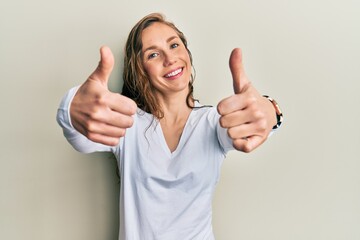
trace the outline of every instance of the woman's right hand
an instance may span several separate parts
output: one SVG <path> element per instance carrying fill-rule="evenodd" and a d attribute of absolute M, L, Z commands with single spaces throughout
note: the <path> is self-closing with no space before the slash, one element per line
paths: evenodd
<path fill-rule="evenodd" d="M 108 47 L 105 46 L 100 49 L 101 59 L 97 68 L 79 89 L 71 103 L 70 112 L 71 122 L 75 129 L 92 141 L 103 144 L 113 146 L 117 145 L 121 137 L 123 137 L 127 128 L 131 127 L 133 123 L 132 115 L 136 114 L 137 105 L 133 100 L 120 94 L 116 93 L 110 92 L 108 88 L 108 80 L 114 65 L 114 58 L 112 52 Z"/>

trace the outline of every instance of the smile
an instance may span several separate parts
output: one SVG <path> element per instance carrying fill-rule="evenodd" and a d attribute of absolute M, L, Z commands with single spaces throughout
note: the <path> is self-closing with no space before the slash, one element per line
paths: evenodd
<path fill-rule="evenodd" d="M 180 69 L 176 69 L 176 70 L 165 75 L 164 77 L 169 78 L 170 78 L 177 75 L 183 71 L 183 68 L 178 68 Z"/>

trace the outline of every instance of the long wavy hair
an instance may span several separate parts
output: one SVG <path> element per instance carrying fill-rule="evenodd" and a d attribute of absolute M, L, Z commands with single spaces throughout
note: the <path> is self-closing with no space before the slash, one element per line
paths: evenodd
<path fill-rule="evenodd" d="M 142 31 L 156 22 L 164 24 L 172 28 L 177 34 L 186 48 L 190 58 L 191 66 L 193 66 L 193 61 L 191 53 L 187 45 L 187 41 L 183 33 L 171 22 L 167 21 L 163 15 L 159 13 L 152 13 L 143 18 L 134 26 L 129 34 L 125 47 L 124 65 L 123 80 L 124 82 L 122 90 L 122 95 L 126 96 L 134 100 L 139 108 L 148 113 L 150 113 L 158 119 L 164 118 L 164 113 L 156 97 L 153 85 L 152 85 L 149 77 L 143 66 L 142 39 Z M 186 103 L 188 107 L 192 108 L 192 104 L 194 100 L 193 95 L 193 84 L 195 76 L 191 73 L 191 78 L 189 82 L 189 91 L 186 99 Z"/>

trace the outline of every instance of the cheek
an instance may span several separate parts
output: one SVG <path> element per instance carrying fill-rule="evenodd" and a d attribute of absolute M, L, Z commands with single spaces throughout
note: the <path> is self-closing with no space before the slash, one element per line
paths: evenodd
<path fill-rule="evenodd" d="M 144 69 L 148 76 L 150 76 L 150 77 L 154 75 L 156 71 L 155 70 L 154 66 L 153 66 L 149 64 L 144 64 Z"/>
<path fill-rule="evenodd" d="M 146 65 L 148 66 L 144 66 L 144 69 L 149 78 L 150 83 L 153 85 L 155 84 L 155 86 L 159 75 L 159 72 L 156 66 L 150 65 Z"/>
<path fill-rule="evenodd" d="M 183 52 L 183 57 L 186 61 L 189 66 L 191 66 L 191 63 L 190 56 L 187 50 L 185 49 Z"/>
<path fill-rule="evenodd" d="M 190 57 L 187 51 L 184 55 L 185 55 L 184 58 L 186 62 L 188 70 L 191 72 L 192 66 Z"/>

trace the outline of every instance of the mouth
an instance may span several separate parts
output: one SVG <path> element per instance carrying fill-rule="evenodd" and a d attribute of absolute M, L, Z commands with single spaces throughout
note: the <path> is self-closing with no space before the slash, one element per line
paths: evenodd
<path fill-rule="evenodd" d="M 164 75 L 165 78 L 173 78 L 177 76 L 182 73 L 183 69 L 182 67 L 180 68 L 179 68 L 171 72 Z"/>

